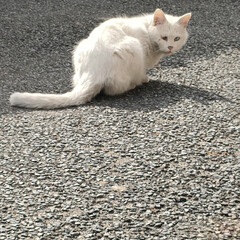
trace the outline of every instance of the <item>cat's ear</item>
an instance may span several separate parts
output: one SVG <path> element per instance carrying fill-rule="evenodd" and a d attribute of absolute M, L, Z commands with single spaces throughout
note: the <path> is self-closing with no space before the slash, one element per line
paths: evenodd
<path fill-rule="evenodd" d="M 179 21 L 177 22 L 185 27 L 187 27 L 189 21 L 191 17 L 191 13 L 188 13 L 186 14 L 179 18 L 181 19 L 177 20 Z"/>
<path fill-rule="evenodd" d="M 156 9 L 154 13 L 154 17 L 153 22 L 154 20 L 154 25 L 156 25 L 163 24 L 166 20 L 164 12 L 160 9 Z"/>

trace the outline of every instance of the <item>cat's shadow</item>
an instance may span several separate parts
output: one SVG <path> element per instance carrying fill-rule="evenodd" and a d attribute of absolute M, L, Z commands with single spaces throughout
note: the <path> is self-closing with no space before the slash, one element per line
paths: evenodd
<path fill-rule="evenodd" d="M 216 93 L 201 89 L 192 86 L 188 86 L 181 84 L 164 82 L 158 81 L 151 81 L 128 92 L 127 93 L 115 96 L 108 96 L 103 93 L 102 92 L 98 95 L 90 102 L 84 106 L 91 106 L 108 107 L 123 110 L 138 111 L 142 111 L 147 112 L 167 108 L 172 105 L 176 104 L 180 101 L 187 99 L 191 99 L 195 102 L 200 103 L 204 105 L 211 105 L 216 100 L 228 102 L 233 102 L 231 100 L 224 97 Z M 27 111 L 31 112 L 40 110 L 34 109 L 17 108 L 13 107 L 15 113 L 22 111 Z M 67 108 L 61 108 L 59 109 L 53 109 L 56 111 L 61 111 Z M 68 108 L 80 108 L 83 106 L 73 106 Z"/>
<path fill-rule="evenodd" d="M 216 93 L 205 90 L 199 89 L 195 87 L 183 85 L 175 83 L 162 82 L 158 81 L 150 81 L 150 82 L 134 89 L 124 94 L 116 96 L 107 96 L 101 93 L 88 105 L 99 106 L 106 106 L 119 109 L 127 109 L 133 111 L 151 111 L 169 107 L 184 99 L 191 99 L 204 105 L 208 105 L 212 102 L 216 100 L 225 101 L 232 101 Z"/>

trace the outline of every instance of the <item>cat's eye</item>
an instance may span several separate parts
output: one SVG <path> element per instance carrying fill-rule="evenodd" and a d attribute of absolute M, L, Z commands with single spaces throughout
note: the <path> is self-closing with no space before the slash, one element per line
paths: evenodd
<path fill-rule="evenodd" d="M 179 41 L 180 39 L 180 37 L 175 37 L 174 41 Z"/>
<path fill-rule="evenodd" d="M 169 37 L 165 36 L 161 38 L 166 41 L 169 39 L 167 38 Z"/>

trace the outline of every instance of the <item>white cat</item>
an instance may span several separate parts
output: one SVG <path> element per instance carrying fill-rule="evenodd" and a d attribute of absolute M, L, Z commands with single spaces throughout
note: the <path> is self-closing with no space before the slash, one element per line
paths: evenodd
<path fill-rule="evenodd" d="M 109 95 L 114 95 L 123 93 L 145 82 L 149 82 L 146 73 L 147 69 L 152 68 L 162 57 L 167 56 L 179 50 L 186 42 L 188 35 L 186 28 L 191 17 L 190 13 L 177 17 L 165 14 L 162 10 L 158 9 L 153 14 L 127 18 L 115 18 L 108 20 L 101 24 L 92 31 L 88 38 L 81 41 L 76 47 L 73 54 L 73 64 L 74 68 L 73 85 L 73 90 L 64 94 L 19 93 L 13 93 L 10 98 L 11 105 L 30 108 L 41 108 L 46 109 L 63 107 L 83 104 L 89 101 L 102 90 Z"/>

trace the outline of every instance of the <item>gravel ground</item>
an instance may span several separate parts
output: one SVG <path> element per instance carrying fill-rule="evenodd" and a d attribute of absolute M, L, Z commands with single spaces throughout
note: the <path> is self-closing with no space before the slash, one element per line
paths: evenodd
<path fill-rule="evenodd" d="M 240 95 L 239 72 L 240 66 L 239 15 L 240 9 L 238 1 L 215 0 L 207 1 L 189 0 L 133 1 L 106 0 L 100 1 L 64 0 L 25 1 L 1 0 L 1 30 L 0 149 L 0 240 L 21 239 L 80 239 L 145 239 L 149 240 L 166 239 L 240 239 L 240 188 L 239 99 Z M 87 105 L 58 110 L 30 110 L 10 107 L 8 100 L 10 94 L 15 91 L 46 92 L 65 92 L 70 89 L 71 67 L 71 52 L 75 43 L 88 34 L 91 29 L 106 18 L 124 14 L 131 15 L 152 11 L 158 6 L 167 12 L 180 15 L 191 11 L 193 15 L 190 25 L 190 37 L 186 46 L 178 53 L 161 61 L 161 68 L 148 71 L 152 81 L 128 93 L 115 97 L 100 95 Z"/>

